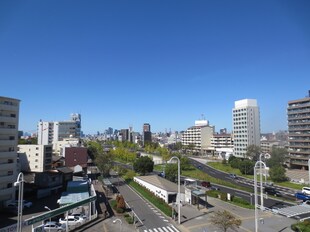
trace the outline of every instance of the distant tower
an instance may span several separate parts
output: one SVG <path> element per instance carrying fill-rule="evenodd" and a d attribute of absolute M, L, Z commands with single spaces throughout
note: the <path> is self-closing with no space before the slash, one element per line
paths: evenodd
<path fill-rule="evenodd" d="M 149 123 L 144 123 L 143 126 L 143 143 L 145 146 L 145 143 L 150 142 L 148 143 L 152 142 L 152 140 L 151 127 Z"/>
<path fill-rule="evenodd" d="M 234 156 L 244 158 L 247 151 L 247 147 L 250 145 L 260 146 L 260 117 L 259 108 L 257 104 L 257 99 L 242 99 L 244 100 L 235 101 L 235 107 L 233 110 L 233 127 L 234 149 Z"/>
<path fill-rule="evenodd" d="M 143 132 L 150 132 L 151 131 L 151 127 L 149 123 L 144 123 L 143 126 Z"/>

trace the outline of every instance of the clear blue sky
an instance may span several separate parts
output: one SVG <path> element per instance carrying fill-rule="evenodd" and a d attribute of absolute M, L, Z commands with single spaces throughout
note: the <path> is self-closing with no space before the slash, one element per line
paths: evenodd
<path fill-rule="evenodd" d="M 117 129 L 133 127 L 135 131 L 141 131 L 143 122 L 150 123 L 153 132 L 169 130 L 185 130 L 204 114 L 205 118 L 218 130 L 226 127 L 230 132 L 232 127 L 232 109 L 236 100 L 247 98 L 257 99 L 261 114 L 261 132 L 269 132 L 287 129 L 286 112 L 287 101 L 306 97 L 310 86 L 310 1 L 306 0 L 217 1 L 205 0 L 200 1 L 162 0 L 93 1 L 79 0 L 70 1 L 56 0 L 19 1 L 1 0 L 0 6 L 0 95 L 21 99 L 19 129 L 26 131 L 35 130 L 40 119 L 48 121 L 60 121 L 69 119 L 70 113 L 82 113 L 82 128 L 85 133 L 103 132 L 109 126 Z"/>

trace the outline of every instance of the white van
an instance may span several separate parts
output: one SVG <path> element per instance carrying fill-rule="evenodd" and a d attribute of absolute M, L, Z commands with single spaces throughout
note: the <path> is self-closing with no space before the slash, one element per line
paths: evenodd
<path fill-rule="evenodd" d="M 302 189 L 302 193 L 308 195 L 310 195 L 310 187 L 303 187 Z"/>

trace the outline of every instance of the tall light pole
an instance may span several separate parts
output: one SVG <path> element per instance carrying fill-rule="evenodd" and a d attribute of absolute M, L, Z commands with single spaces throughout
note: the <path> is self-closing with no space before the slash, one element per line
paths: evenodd
<path fill-rule="evenodd" d="M 170 162 L 174 159 L 177 159 L 178 163 L 178 194 L 177 198 L 178 210 L 178 223 L 181 224 L 181 213 L 180 200 L 181 196 L 180 191 L 180 159 L 178 157 L 174 156 L 168 161 L 168 163 L 172 163 Z"/>
<path fill-rule="evenodd" d="M 49 232 L 50 232 L 51 222 L 51 216 L 49 219 L 50 224 L 49 227 Z M 46 206 L 45 206 L 44 207 L 44 208 L 50 211 L 52 210 L 48 207 Z"/>
<path fill-rule="evenodd" d="M 265 163 L 261 161 L 257 161 L 255 164 L 254 169 L 254 188 L 255 210 L 255 232 L 258 232 L 258 217 L 257 204 L 258 206 L 257 199 L 257 177 L 256 170 L 258 163 L 261 167 L 262 164 L 266 170 L 266 165 Z M 261 198 L 263 197 L 262 190 L 261 188 Z M 260 180 L 262 183 L 262 176 Z"/>
<path fill-rule="evenodd" d="M 120 232 L 122 231 L 122 221 L 120 219 L 117 219 L 113 220 L 114 225 L 116 222 L 120 222 Z"/>
<path fill-rule="evenodd" d="M 19 187 L 18 202 L 18 209 L 17 226 L 17 232 L 21 232 L 22 230 L 22 223 L 23 205 L 23 200 L 24 182 L 24 176 L 22 172 L 20 172 L 17 178 L 17 181 L 13 183 L 16 188 L 17 186 Z"/>
<path fill-rule="evenodd" d="M 260 183 L 261 199 L 261 209 L 264 210 L 264 206 L 263 201 L 264 203 L 263 196 L 263 189 L 262 174 L 262 157 L 263 155 L 265 159 L 269 159 L 270 158 L 270 154 L 267 153 L 263 154 L 265 153 L 261 153 L 259 157 L 260 165 Z M 265 172 L 265 174 L 265 181 L 266 183 L 266 179 L 267 177 Z"/>

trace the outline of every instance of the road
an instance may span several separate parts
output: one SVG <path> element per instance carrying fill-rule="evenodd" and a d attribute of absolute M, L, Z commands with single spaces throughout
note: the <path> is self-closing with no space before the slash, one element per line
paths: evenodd
<path fill-rule="evenodd" d="M 145 232 L 146 231 L 171 231 L 178 232 L 179 230 L 174 227 L 169 221 L 167 217 L 158 210 L 151 205 L 151 204 L 141 197 L 132 189 L 120 179 L 116 178 L 111 178 L 110 180 L 118 190 L 120 194 L 122 194 L 126 202 L 136 215 L 138 219 L 137 228 L 141 231 Z"/>

